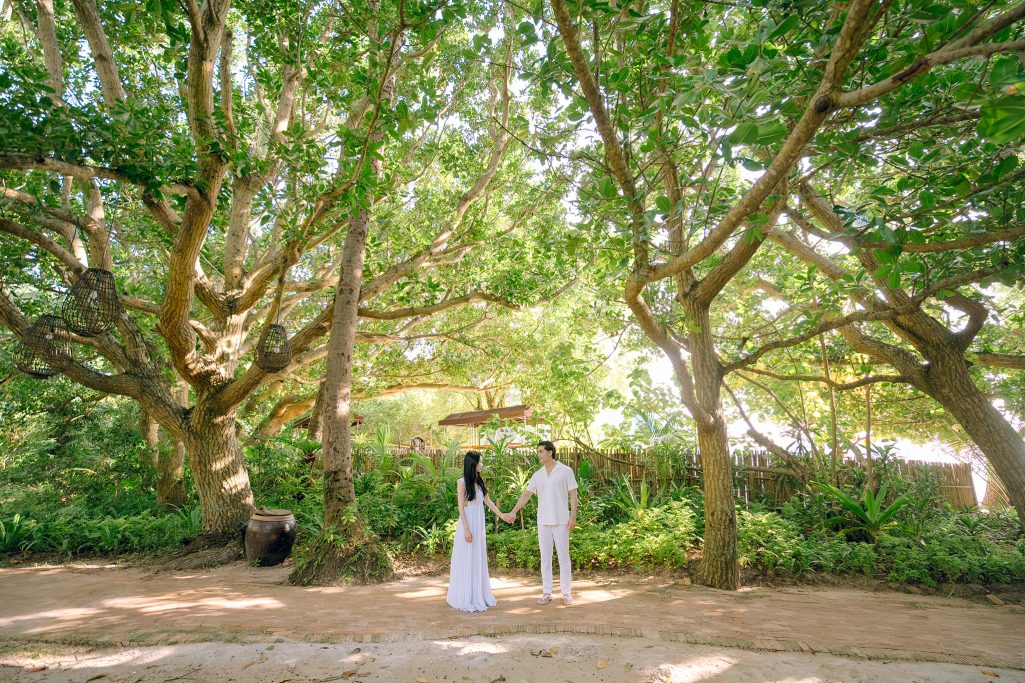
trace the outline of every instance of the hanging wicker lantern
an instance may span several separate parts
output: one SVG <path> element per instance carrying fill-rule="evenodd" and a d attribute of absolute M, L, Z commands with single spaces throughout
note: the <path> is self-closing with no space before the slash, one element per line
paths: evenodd
<path fill-rule="evenodd" d="M 256 363 L 263 371 L 270 373 L 277 372 L 287 367 L 292 358 L 292 354 L 286 328 L 279 324 L 271 324 L 266 328 L 257 345 L 256 352 Z"/>
<path fill-rule="evenodd" d="M 21 371 L 31 378 L 39 380 L 43 380 L 53 376 L 59 373 L 34 351 L 26 345 L 19 343 L 16 347 L 13 354 L 15 366 Z"/>
<path fill-rule="evenodd" d="M 26 348 L 55 371 L 61 371 L 73 361 L 71 337 L 66 322 L 58 315 L 47 314 L 39 317 L 24 334 L 23 341 Z"/>
<path fill-rule="evenodd" d="M 107 333 L 113 330 L 122 312 L 113 273 L 107 270 L 95 268 L 89 268 L 79 276 L 78 280 L 67 294 L 63 304 L 62 313 L 71 330 L 82 336 L 92 337 Z"/>

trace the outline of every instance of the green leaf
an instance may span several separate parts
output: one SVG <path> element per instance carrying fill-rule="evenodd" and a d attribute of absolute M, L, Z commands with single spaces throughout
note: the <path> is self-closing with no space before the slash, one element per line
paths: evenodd
<path fill-rule="evenodd" d="M 777 37 L 784 35 L 798 26 L 800 19 L 799 15 L 795 12 L 790 14 L 779 23 L 768 36 L 766 40 L 770 41 Z"/>
<path fill-rule="evenodd" d="M 667 196 L 659 196 L 656 200 L 656 206 L 661 212 L 665 213 L 669 213 L 671 209 L 671 203 Z"/>
<path fill-rule="evenodd" d="M 983 137 L 997 144 L 1003 144 L 1025 137 L 1025 95 L 1012 95 L 987 102 L 982 107 L 978 127 L 978 133 Z"/>
<path fill-rule="evenodd" d="M 888 249 L 880 249 L 878 250 L 874 250 L 873 253 L 877 261 L 881 264 L 892 264 L 896 262 L 898 257 Z"/>
<path fill-rule="evenodd" d="M 757 135 L 756 144 L 769 145 L 785 139 L 788 133 L 787 127 L 781 122 L 777 121 L 759 124 L 757 127 Z"/>
<path fill-rule="evenodd" d="M 729 141 L 734 144 L 741 144 L 754 142 L 759 136 L 758 125 L 754 122 L 743 122 L 737 126 L 734 130 L 728 137 Z"/>
<path fill-rule="evenodd" d="M 1017 56 L 1004 56 L 991 61 L 990 82 L 995 89 L 1001 89 L 1009 86 L 1013 86 L 1025 81 L 1025 73 L 1022 69 L 1022 64 Z"/>
<path fill-rule="evenodd" d="M 909 273 L 924 273 L 926 269 L 924 264 L 917 260 L 909 260 L 902 263 L 902 271 Z"/>

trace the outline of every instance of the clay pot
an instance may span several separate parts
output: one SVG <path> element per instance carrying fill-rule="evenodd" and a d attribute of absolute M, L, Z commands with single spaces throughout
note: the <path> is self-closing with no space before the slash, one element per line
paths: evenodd
<path fill-rule="evenodd" d="M 273 566 L 281 563 L 289 556 L 295 540 L 296 524 L 294 515 L 288 510 L 259 508 L 252 513 L 249 521 L 244 524 L 242 532 L 246 556 L 250 563 L 259 566 Z"/>

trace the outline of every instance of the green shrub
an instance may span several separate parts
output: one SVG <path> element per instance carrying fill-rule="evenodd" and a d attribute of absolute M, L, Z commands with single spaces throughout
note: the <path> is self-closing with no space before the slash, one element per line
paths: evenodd
<path fill-rule="evenodd" d="M 27 520 L 17 515 L 0 523 L 7 530 L 5 536 L 8 540 L 0 546 L 0 552 L 9 553 L 26 550 L 60 552 L 68 555 L 133 551 L 143 551 L 180 546 L 183 541 L 199 534 L 203 525 L 199 509 L 162 514 L 147 512 L 125 517 L 109 517 L 95 518 L 83 516 L 79 510 L 72 509 L 44 520 Z M 12 529 L 21 529 L 12 534 Z"/>
<path fill-rule="evenodd" d="M 932 586 L 936 583 L 929 570 L 929 558 L 923 547 L 910 539 L 882 534 L 877 540 L 877 546 L 881 557 L 880 568 L 892 582 L 918 583 Z"/>
<path fill-rule="evenodd" d="M 645 509 L 628 520 L 605 529 L 593 526 L 577 528 L 570 535 L 570 553 L 574 565 L 579 568 L 611 569 L 618 568 L 669 568 L 686 566 L 686 552 L 695 542 L 694 514 L 683 501 L 675 501 L 659 507 Z M 535 569 L 541 564 L 536 529 L 520 530 L 516 529 L 489 536 L 488 543 L 496 566 L 503 568 L 513 567 Z"/>
<path fill-rule="evenodd" d="M 442 524 L 433 523 L 430 528 L 418 527 L 413 532 L 417 540 L 415 550 L 429 557 L 437 555 L 451 555 L 458 519 L 452 519 Z"/>
<path fill-rule="evenodd" d="M 836 575 L 859 573 L 870 576 L 874 575 L 878 556 L 874 544 L 862 542 L 850 542 L 831 534 L 827 536 L 821 535 L 803 539 L 803 553 L 808 562 L 808 568 Z"/>
<path fill-rule="evenodd" d="M 24 518 L 19 514 L 15 514 L 11 519 L 0 519 L 0 554 L 15 552 L 22 550 L 30 540 L 37 524 L 35 520 Z"/>
<path fill-rule="evenodd" d="M 742 567 L 748 566 L 762 570 L 778 567 L 796 575 L 808 568 L 809 560 L 797 524 L 773 512 L 754 512 L 741 509 L 738 513 L 738 561 Z"/>
<path fill-rule="evenodd" d="M 920 543 L 910 539 L 886 535 L 880 536 L 879 547 L 881 569 L 893 581 L 934 585 L 938 582 L 982 583 L 1025 581 L 1025 555 L 1008 546 L 995 543 L 983 535 L 968 536 L 951 533 L 949 529 L 940 528 L 926 534 Z"/>
<path fill-rule="evenodd" d="M 515 568 L 536 569 L 540 564 L 540 559 L 537 533 L 536 529 L 514 529 L 487 536 L 489 550 L 492 556 L 494 565 L 500 568 Z M 575 532 L 571 536 L 571 545 L 574 539 Z"/>
<path fill-rule="evenodd" d="M 635 566 L 658 567 L 684 566 L 686 562 L 686 550 L 694 544 L 696 537 L 694 513 L 684 501 L 674 501 L 659 507 L 648 509 L 629 520 L 610 528 L 607 533 L 616 543 L 615 556 L 618 562 Z"/>

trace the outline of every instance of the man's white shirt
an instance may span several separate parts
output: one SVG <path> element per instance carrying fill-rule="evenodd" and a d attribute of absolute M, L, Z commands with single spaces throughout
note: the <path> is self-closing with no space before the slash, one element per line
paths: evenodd
<path fill-rule="evenodd" d="M 538 497 L 538 525 L 550 525 L 567 524 L 569 520 L 569 492 L 578 488 L 573 470 L 569 467 L 557 461 L 550 474 L 543 465 L 532 477 L 526 488 Z"/>

